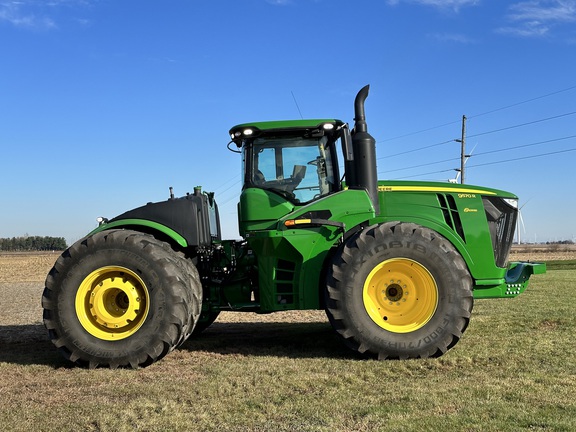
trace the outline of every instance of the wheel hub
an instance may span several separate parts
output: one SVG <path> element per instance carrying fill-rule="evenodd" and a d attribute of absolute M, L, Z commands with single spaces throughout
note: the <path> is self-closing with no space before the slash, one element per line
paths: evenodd
<path fill-rule="evenodd" d="M 398 283 L 395 283 L 391 281 L 390 285 L 386 285 L 386 289 L 384 292 L 387 299 L 392 302 L 397 302 L 403 298 L 404 292 L 403 287 L 400 285 L 402 281 L 398 281 Z M 406 285 L 404 285 L 404 288 L 406 288 Z"/>
<path fill-rule="evenodd" d="M 79 287 L 76 298 L 76 313 L 84 329 L 93 336 L 106 340 L 120 340 L 133 334 L 139 329 L 146 319 L 148 311 L 148 291 L 140 277 L 130 270 L 119 267 L 104 267 L 94 271 L 83 280 Z"/>
<path fill-rule="evenodd" d="M 122 277 L 111 277 L 100 282 L 90 293 L 91 298 L 90 309 L 93 319 L 105 327 L 114 328 L 124 327 L 130 324 L 137 316 L 141 306 L 141 300 L 138 294 L 138 287 L 133 284 L 131 280 L 122 275 Z"/>
<path fill-rule="evenodd" d="M 438 289 L 434 278 L 426 268 L 417 262 L 406 258 L 396 258 L 385 261 L 374 267 L 364 282 L 363 298 L 364 306 L 369 316 L 378 326 L 395 333 L 406 333 L 414 331 L 424 326 L 435 313 L 438 302 Z"/>

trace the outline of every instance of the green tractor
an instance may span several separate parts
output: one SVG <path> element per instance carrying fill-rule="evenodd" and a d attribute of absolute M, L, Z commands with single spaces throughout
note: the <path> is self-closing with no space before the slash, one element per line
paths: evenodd
<path fill-rule="evenodd" d="M 243 186 L 238 205 L 240 240 L 222 240 L 215 196 L 198 188 L 185 196 L 145 205 L 110 219 L 100 218 L 98 227 L 63 253 L 48 275 L 42 299 L 44 323 L 55 346 L 70 362 L 89 367 L 141 367 L 151 364 L 209 326 L 221 311 L 268 313 L 289 310 L 324 309 L 333 328 L 347 346 L 360 353 L 381 359 L 429 358 L 442 355 L 460 340 L 469 322 L 474 299 L 515 297 L 525 290 L 531 274 L 545 273 L 545 264 L 508 262 L 518 211 L 518 199 L 514 194 L 489 188 L 436 182 L 379 181 L 377 177 L 375 141 L 367 130 L 364 108 L 368 85 L 356 95 L 354 128 L 339 120 L 323 119 L 249 123 L 232 127 L 229 147 L 242 155 Z"/>

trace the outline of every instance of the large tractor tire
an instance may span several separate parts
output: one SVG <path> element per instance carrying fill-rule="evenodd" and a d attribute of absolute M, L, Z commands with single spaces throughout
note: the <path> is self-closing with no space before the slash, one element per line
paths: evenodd
<path fill-rule="evenodd" d="M 168 245 L 147 234 L 126 230 L 112 230 L 101 232 L 81 240 L 73 245 L 61 255 L 48 275 L 42 301 L 44 312 L 44 322 L 52 341 L 65 357 L 76 364 L 92 368 L 100 366 L 113 368 L 128 366 L 135 368 L 146 366 L 163 357 L 186 339 L 192 332 L 200 312 L 201 292 L 197 272 L 187 273 L 192 265 L 180 254 L 175 253 Z"/>
<path fill-rule="evenodd" d="M 390 222 L 369 227 L 353 236 L 341 246 L 328 271 L 326 295 L 326 311 L 332 326 L 350 348 L 367 355 L 376 356 L 380 359 L 402 359 L 436 357 L 443 354 L 457 343 L 468 325 L 473 305 L 472 281 L 464 261 L 451 243 L 434 231 L 411 223 Z"/>
<path fill-rule="evenodd" d="M 196 334 L 196 329 L 200 323 L 202 305 L 203 291 L 200 275 L 196 267 L 191 260 L 185 257 L 182 253 L 178 252 L 179 264 L 183 272 L 185 280 L 188 284 L 187 292 L 192 293 L 192 300 L 189 302 L 190 306 L 191 318 L 188 325 L 184 330 L 182 337 L 177 346 L 179 346 L 189 338 L 192 334 Z M 169 245 L 165 243 L 163 244 L 172 251 Z"/>

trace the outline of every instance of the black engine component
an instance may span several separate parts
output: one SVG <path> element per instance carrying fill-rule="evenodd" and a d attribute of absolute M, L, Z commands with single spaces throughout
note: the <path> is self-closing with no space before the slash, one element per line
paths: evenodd
<path fill-rule="evenodd" d="M 131 219 L 141 219 L 155 222 L 170 228 L 185 238 L 189 246 L 209 246 L 213 240 L 221 240 L 220 222 L 217 206 L 211 194 L 202 193 L 200 188 L 195 188 L 194 194 L 188 194 L 184 197 L 176 198 L 171 197 L 166 201 L 151 203 L 128 211 L 110 220 L 110 222 Z"/>

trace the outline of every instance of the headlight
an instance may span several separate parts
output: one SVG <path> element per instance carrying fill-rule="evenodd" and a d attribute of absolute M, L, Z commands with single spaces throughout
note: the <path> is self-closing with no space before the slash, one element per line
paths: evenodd
<path fill-rule="evenodd" d="M 102 224 L 108 223 L 108 219 L 104 217 L 98 217 L 97 220 L 99 226 L 104 225 Z"/>
<path fill-rule="evenodd" d="M 512 207 L 516 209 L 518 208 L 518 199 L 506 198 L 502 198 L 502 200 Z"/>

